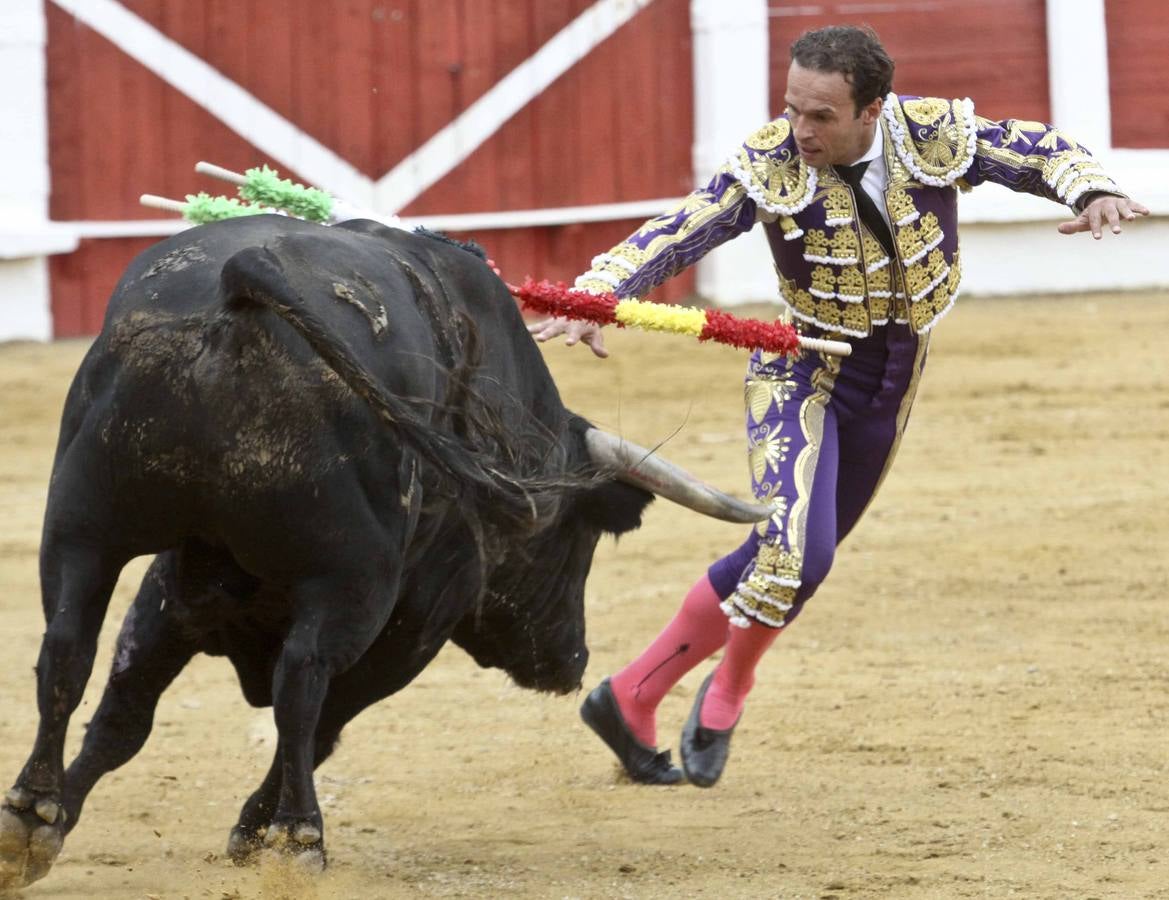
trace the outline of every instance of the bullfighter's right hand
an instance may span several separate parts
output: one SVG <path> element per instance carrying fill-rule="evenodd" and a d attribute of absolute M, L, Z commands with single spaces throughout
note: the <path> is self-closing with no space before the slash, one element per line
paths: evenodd
<path fill-rule="evenodd" d="M 528 332 L 540 343 L 563 334 L 567 335 L 565 343 L 568 347 L 581 342 L 585 343 L 598 358 L 605 358 L 609 356 L 609 352 L 605 347 L 600 325 L 592 322 L 573 320 L 562 317 L 555 317 L 528 325 Z"/>

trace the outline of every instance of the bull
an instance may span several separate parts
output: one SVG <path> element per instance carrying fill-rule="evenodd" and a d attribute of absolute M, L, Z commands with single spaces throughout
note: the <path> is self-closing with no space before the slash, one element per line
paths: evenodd
<path fill-rule="evenodd" d="M 195 228 L 150 248 L 131 263 L 114 291 L 104 323 L 67 393 L 50 484 L 39 560 L 45 632 L 36 668 L 39 726 L 30 756 L 0 808 L 0 888 L 20 887 L 46 875 L 97 780 L 133 757 L 147 739 L 161 693 L 197 652 L 227 657 L 248 703 L 273 707 L 279 742 L 270 769 L 229 832 L 228 854 L 239 863 L 272 845 L 312 866 L 325 862 L 324 828 L 311 773 L 330 754 L 345 724 L 364 708 L 408 685 L 450 639 L 484 666 L 501 668 L 521 687 L 561 693 L 578 689 L 586 663 L 583 589 L 599 536 L 636 529 L 653 491 L 736 522 L 759 519 L 768 512 L 723 495 L 596 429 L 566 409 L 507 289 L 477 255 L 452 242 L 360 220 L 329 228 L 278 216 L 256 216 Z M 155 555 L 119 632 L 108 682 L 77 757 L 65 768 L 65 732 L 92 670 L 98 634 L 118 575 L 130 558 Z"/>

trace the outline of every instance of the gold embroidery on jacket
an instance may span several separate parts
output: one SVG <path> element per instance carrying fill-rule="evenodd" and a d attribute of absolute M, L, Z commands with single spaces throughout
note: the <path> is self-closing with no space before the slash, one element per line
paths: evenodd
<path fill-rule="evenodd" d="M 883 247 L 875 237 L 867 232 L 863 238 L 864 259 L 867 265 L 865 276 L 867 283 L 868 304 L 873 324 L 883 324 L 888 321 L 892 291 L 892 275 L 894 268 Z"/>
<path fill-rule="evenodd" d="M 833 186 L 821 195 L 826 214 L 826 224 L 831 226 L 848 224 L 853 220 L 854 212 L 854 205 L 849 191 L 842 186 Z"/>
<path fill-rule="evenodd" d="M 919 301 L 916 299 L 928 289 L 930 278 L 926 265 L 914 265 L 906 268 L 905 272 L 907 284 L 907 288 L 910 293 L 912 301 L 915 304 Z"/>
<path fill-rule="evenodd" d="M 811 201 L 817 179 L 816 172 L 805 164 L 800 156 L 791 149 L 779 149 L 790 135 L 790 122 L 785 118 L 779 118 L 765 125 L 748 138 L 732 159 L 731 171 L 753 199 L 769 212 L 791 215 L 803 208 Z"/>
<path fill-rule="evenodd" d="M 828 299 L 835 298 L 835 273 L 828 265 L 817 265 L 812 269 L 811 284 L 811 293 L 815 296 Z"/>
<path fill-rule="evenodd" d="M 949 101 L 938 98 L 920 98 L 901 103 L 894 97 L 889 97 L 886 105 L 897 126 L 892 136 L 897 153 L 910 170 L 928 182 L 933 181 L 949 182 L 965 173 L 972 161 L 974 149 L 970 140 L 975 124 L 972 108 L 966 101 Z M 911 120 L 917 127 L 911 130 Z"/>
<path fill-rule="evenodd" d="M 846 302 L 863 302 L 866 291 L 866 284 L 865 277 L 859 266 L 842 267 L 837 278 L 838 298 Z"/>
<path fill-rule="evenodd" d="M 827 233 L 822 229 L 808 229 L 805 234 L 804 241 L 806 258 L 827 258 L 829 255 L 829 246 Z"/>
<path fill-rule="evenodd" d="M 902 260 L 906 260 L 914 256 L 925 247 L 919 230 L 910 225 L 897 230 L 896 238 L 897 248 Z"/>
<path fill-rule="evenodd" d="M 838 259 L 855 259 L 859 257 L 860 244 L 857 231 L 851 227 L 846 226 L 837 228 L 831 237 L 830 247 L 832 256 Z"/>
<path fill-rule="evenodd" d="M 1034 146 L 1035 142 L 1027 132 L 1046 132 L 1046 126 L 1040 122 L 1024 120 L 1008 120 L 1001 143 L 1005 147 L 1020 141 L 1024 142 L 1028 147 Z"/>
<path fill-rule="evenodd" d="M 925 97 L 907 101 L 902 105 L 907 117 L 917 124 L 928 126 L 933 125 L 950 111 L 950 102 L 941 98 Z"/>
<path fill-rule="evenodd" d="M 634 237 L 644 238 L 658 231 L 664 232 L 652 238 L 643 249 L 629 239 L 594 259 L 592 268 L 577 278 L 574 286 L 578 289 L 596 292 L 612 292 L 634 272 L 670 250 L 677 244 L 744 201 L 747 193 L 739 182 L 732 181 L 720 198 L 709 190 L 696 190 L 671 209 L 646 222 L 635 232 Z M 676 226 L 675 221 L 681 213 L 686 217 Z M 730 168 L 724 167 L 719 173 L 728 173 Z"/>
<path fill-rule="evenodd" d="M 916 220 L 919 215 L 911 197 L 903 187 L 893 187 L 888 191 L 887 200 L 888 210 L 894 226 L 906 225 Z"/>
<path fill-rule="evenodd" d="M 925 216 L 921 217 L 918 227 L 918 232 L 924 245 L 932 249 L 942 238 L 942 233 L 937 215 L 933 212 L 928 212 Z"/>
<path fill-rule="evenodd" d="M 841 321 L 840 331 L 856 335 L 867 335 L 871 330 L 871 320 L 870 315 L 864 304 L 846 304 L 843 308 L 843 313 L 840 317 Z M 838 307 L 833 305 L 834 309 Z"/>
<path fill-rule="evenodd" d="M 781 216 L 779 220 L 780 226 L 786 240 L 791 240 L 803 236 L 803 232 L 794 218 L 790 216 Z"/>
<path fill-rule="evenodd" d="M 751 135 L 745 142 L 748 147 L 756 151 L 765 152 L 773 150 L 781 145 L 790 135 L 790 122 L 785 118 L 780 118 L 766 124 Z"/>
<path fill-rule="evenodd" d="M 946 311 L 952 303 L 956 294 L 957 282 L 953 267 L 947 263 L 943 251 L 936 247 L 922 261 L 906 270 L 906 277 L 911 298 L 909 308 L 911 324 L 915 331 L 923 332 L 929 329 Z"/>

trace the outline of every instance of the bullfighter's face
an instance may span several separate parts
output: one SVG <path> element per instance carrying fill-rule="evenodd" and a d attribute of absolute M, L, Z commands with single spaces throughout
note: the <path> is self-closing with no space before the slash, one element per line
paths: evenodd
<path fill-rule="evenodd" d="M 798 150 L 805 163 L 815 168 L 852 164 L 867 152 L 872 143 L 883 101 L 880 97 L 857 112 L 847 77 L 840 72 L 823 72 L 804 68 L 794 61 L 789 70 L 785 96 L 786 112 L 791 123 Z"/>

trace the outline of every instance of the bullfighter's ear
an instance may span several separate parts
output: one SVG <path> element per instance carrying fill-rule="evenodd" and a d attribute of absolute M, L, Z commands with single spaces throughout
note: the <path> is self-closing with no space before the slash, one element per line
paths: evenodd
<path fill-rule="evenodd" d="M 605 481 L 586 489 L 581 495 L 577 503 L 578 514 L 582 516 L 591 524 L 603 531 L 616 536 L 640 527 L 644 510 L 655 497 L 652 493 L 641 488 L 616 481 Z"/>
<path fill-rule="evenodd" d="M 871 124 L 877 121 L 880 117 L 883 107 L 884 102 L 883 98 L 878 97 L 865 107 L 861 111 L 860 117 L 865 125 Z"/>

